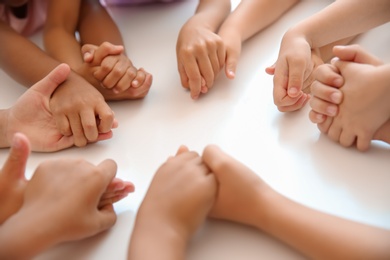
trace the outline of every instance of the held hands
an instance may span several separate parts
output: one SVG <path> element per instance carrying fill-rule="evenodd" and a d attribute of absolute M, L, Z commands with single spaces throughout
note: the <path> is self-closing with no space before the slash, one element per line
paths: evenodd
<path fill-rule="evenodd" d="M 386 81 L 382 76 L 387 72 L 383 70 L 382 62 L 357 46 L 356 45 L 345 47 L 339 46 L 334 48 L 334 54 L 340 59 L 331 63 L 333 64 L 319 67 L 315 74 L 317 80 L 313 83 L 312 88 L 314 97 L 311 103 L 312 110 L 310 114 L 311 121 L 318 124 L 320 131 L 326 134 L 333 140 L 338 142 L 343 146 L 348 147 L 356 143 L 358 149 L 364 151 L 369 148 L 370 143 L 390 119 L 390 106 L 387 101 L 390 96 L 390 90 Z"/>
<path fill-rule="evenodd" d="M 145 97 L 149 91 L 152 83 L 152 75 L 148 73 L 142 68 L 136 69 L 126 55 L 125 56 L 123 46 L 119 46 L 106 42 L 98 46 L 87 44 L 83 45 L 81 50 L 84 61 L 83 65 L 78 72 L 100 91 L 106 100 L 140 99 Z"/>
<path fill-rule="evenodd" d="M 270 204 L 269 199 L 274 192 L 259 176 L 247 167 L 221 150 L 221 149 L 214 145 L 209 145 L 204 149 L 202 157 L 203 161 L 215 176 L 219 186 L 215 202 L 210 212 L 209 216 L 213 218 L 227 220 L 253 226 L 260 227 L 265 222 L 267 207 Z"/>
<path fill-rule="evenodd" d="M 202 159 L 197 153 L 188 151 L 187 147 L 181 147 L 176 155 L 170 158 L 159 168 L 141 205 L 138 213 L 137 220 L 143 221 L 143 223 L 150 221 L 160 221 L 165 225 L 172 227 L 177 234 L 184 239 L 188 239 L 195 231 L 199 225 L 203 222 L 214 202 L 217 188 L 215 178 L 208 168 L 202 161 Z"/>
<path fill-rule="evenodd" d="M 310 85 L 312 79 L 311 75 L 315 67 L 323 63 L 318 52 L 312 50 L 308 42 L 302 37 L 297 37 L 291 33 L 287 32 L 283 38 L 281 45 L 278 59 L 274 65 L 266 69 L 267 74 L 274 75 L 273 81 L 274 83 L 273 96 L 275 104 L 281 112 L 286 112 L 299 110 L 308 102 L 309 98 L 308 91 L 302 91 Z"/>
<path fill-rule="evenodd" d="M 66 214 L 62 215 L 64 210 L 70 210 L 69 214 L 84 214 L 85 209 L 78 211 L 75 209 L 77 205 L 81 208 L 89 204 L 83 204 L 77 199 L 92 199 L 95 193 L 92 193 L 92 187 L 96 184 L 96 190 L 100 188 L 101 192 L 94 199 L 95 203 L 92 205 L 97 205 L 97 209 L 106 211 L 110 208 L 112 204 L 127 196 L 127 194 L 134 191 L 134 185 L 117 178 L 112 179 L 116 171 L 116 165 L 111 161 L 106 161 L 97 167 L 83 161 L 65 160 L 60 160 L 42 164 L 36 171 L 30 182 L 25 179 L 25 169 L 30 151 L 30 143 L 26 136 L 20 133 L 16 133 L 13 138 L 9 155 L 3 167 L 0 172 L 0 203 L 1 207 L 0 216 L 0 224 L 1 224 L 21 209 L 28 208 L 28 205 L 42 205 L 38 208 L 52 209 L 52 213 L 48 213 L 47 218 L 55 217 L 57 214 L 62 216 L 53 222 L 58 223 L 67 218 Z M 106 182 L 97 185 L 96 182 L 100 175 L 108 175 Z M 37 212 L 38 207 L 32 206 L 31 210 Z M 59 207 L 67 207 L 55 213 Z M 51 223 L 54 221 L 50 220 L 46 223 Z M 34 215 L 37 213 L 30 213 Z M 71 210 L 72 207 L 75 211 Z"/>
<path fill-rule="evenodd" d="M 7 130 L 6 135 L 9 143 L 12 142 L 13 135 L 17 132 L 22 132 L 28 137 L 31 143 L 31 149 L 34 151 L 47 152 L 56 151 L 70 147 L 74 145 L 80 145 L 79 138 L 84 139 L 83 133 L 79 133 L 79 136 L 72 136 L 72 133 L 65 131 L 62 132 L 56 122 L 59 118 L 52 113 L 49 103 L 51 96 L 61 84 L 66 84 L 70 71 L 69 65 L 62 64 L 57 67 L 43 79 L 34 85 L 29 89 L 17 100 L 16 104 L 7 111 L 8 115 Z M 111 110 L 108 117 L 112 116 L 108 120 L 101 120 L 101 125 L 99 126 L 104 132 L 97 134 L 97 137 L 91 137 L 91 141 L 98 141 L 108 139 L 112 137 L 111 127 L 116 126 Z M 69 127 L 68 117 L 62 114 L 63 123 Z M 60 102 L 71 105 L 71 102 L 64 102 L 64 100 L 73 100 L 76 98 L 68 97 Z M 91 117 L 94 121 L 93 124 L 96 125 L 94 113 Z M 104 124 L 109 124 L 105 130 Z M 90 132 L 94 132 L 94 129 L 90 129 Z M 45 135 L 41 135 L 44 131 Z"/>
<path fill-rule="evenodd" d="M 180 32 L 177 43 L 176 49 L 178 69 L 183 87 L 190 90 L 192 99 L 198 99 L 201 93 L 207 93 L 212 86 L 219 73 L 225 65 L 226 53 L 224 43 L 220 36 L 206 28 L 198 26 L 184 25 Z"/>

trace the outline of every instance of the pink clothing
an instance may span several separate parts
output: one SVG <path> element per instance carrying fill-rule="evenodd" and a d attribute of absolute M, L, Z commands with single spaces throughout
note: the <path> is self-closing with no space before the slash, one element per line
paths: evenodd
<path fill-rule="evenodd" d="M 103 5 L 129 5 L 134 4 L 132 5 L 141 4 L 160 3 L 167 3 L 176 1 L 180 1 L 178 0 L 100 0 Z"/>
<path fill-rule="evenodd" d="M 42 28 L 46 20 L 47 14 L 47 0 L 29 0 L 27 4 L 28 5 L 28 9 L 26 18 L 21 19 L 14 16 L 11 10 L 3 4 L 0 4 L 0 20 L 6 23 L 16 31 L 21 34 L 25 36 L 29 36 L 36 32 L 38 29 Z"/>

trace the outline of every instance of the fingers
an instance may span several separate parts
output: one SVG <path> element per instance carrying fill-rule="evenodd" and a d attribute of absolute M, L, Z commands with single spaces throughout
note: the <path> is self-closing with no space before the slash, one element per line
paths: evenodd
<path fill-rule="evenodd" d="M 116 174 L 117 170 L 117 166 L 116 162 L 110 159 L 107 159 L 103 161 L 97 166 L 100 170 L 99 173 L 100 173 L 102 177 L 101 179 L 102 181 L 101 185 L 102 191 L 102 195 L 109 185 L 113 180 Z"/>
<path fill-rule="evenodd" d="M 322 84 L 317 81 L 312 84 L 312 92 L 313 96 L 310 101 L 310 106 L 315 112 L 329 116 L 336 116 L 338 112 L 338 104 L 340 104 L 342 99 L 342 92 L 339 90 Z"/>
<path fill-rule="evenodd" d="M 315 112 L 317 111 L 311 110 L 309 113 L 309 118 L 311 122 L 316 124 L 320 124 L 324 122 L 325 122 L 326 118 L 327 118 L 324 114 L 320 113 Z"/>
<path fill-rule="evenodd" d="M 333 65 L 326 64 L 320 66 L 313 72 L 315 79 L 323 84 L 336 88 L 338 88 L 342 87 L 344 83 L 344 79 L 340 74 L 340 72 L 338 68 Z"/>
<path fill-rule="evenodd" d="M 84 44 L 81 49 L 81 52 L 84 62 L 89 63 L 91 63 L 92 62 L 94 57 L 95 51 L 98 47 L 96 45 L 90 44 Z"/>
<path fill-rule="evenodd" d="M 178 149 L 176 153 L 176 156 L 183 153 L 188 152 L 189 152 L 189 150 L 187 146 L 183 145 L 181 145 Z"/>
<path fill-rule="evenodd" d="M 99 229 L 98 227 L 97 233 L 99 233 L 110 228 L 115 224 L 117 217 L 116 215 L 112 204 L 108 204 L 100 208 L 98 218 L 98 223 Z"/>
<path fill-rule="evenodd" d="M 268 75 L 274 75 L 275 71 L 276 63 L 275 63 L 269 67 L 266 68 L 265 71 Z"/>
<path fill-rule="evenodd" d="M 204 162 L 217 177 L 218 179 L 218 175 L 224 173 L 224 170 L 223 170 L 226 165 L 226 163 L 233 161 L 234 159 L 222 151 L 218 146 L 214 145 L 208 145 L 204 150 L 202 156 L 202 158 Z"/>
<path fill-rule="evenodd" d="M 12 140 L 10 152 L 7 159 L 4 164 L 1 173 L 7 174 L 9 177 L 20 178 L 24 178 L 27 161 L 28 157 L 30 153 L 30 145 L 29 141 L 26 136 L 20 133 L 15 133 Z"/>
<path fill-rule="evenodd" d="M 112 128 L 115 118 L 114 119 L 114 114 L 110 108 L 106 103 L 104 106 L 100 106 L 96 108 L 96 112 L 95 112 L 97 115 L 99 120 L 99 124 L 97 126 L 99 134 L 100 133 L 105 133 L 109 132 Z"/>
<path fill-rule="evenodd" d="M 317 124 L 317 126 L 321 133 L 327 134 L 331 125 L 332 125 L 333 119 L 333 117 L 325 117 L 325 121 L 324 121 L 321 123 Z"/>
<path fill-rule="evenodd" d="M 59 65 L 50 72 L 50 73 L 37 83 L 30 88 L 41 93 L 49 98 L 59 85 L 65 81 L 69 75 L 70 73 L 70 68 L 66 63 L 65 65 L 64 63 Z"/>
<path fill-rule="evenodd" d="M 123 53 L 124 49 L 125 48 L 121 45 L 115 45 L 108 42 L 103 42 L 99 47 L 95 48 L 93 54 L 92 52 L 93 58 L 90 62 L 93 66 L 97 66 L 100 65 L 105 58 L 110 55 L 118 55 Z M 93 48 L 89 45 L 87 45 L 83 50 L 84 45 L 82 48 L 82 52 L 83 58 L 89 49 L 90 50 Z"/>
<path fill-rule="evenodd" d="M 376 66 L 383 64 L 383 62 L 378 58 L 374 56 L 365 50 L 359 45 L 354 44 L 356 45 L 340 46 L 336 46 L 333 48 L 333 52 L 335 56 L 344 61 L 350 61 L 358 63 L 370 64 Z"/>
<path fill-rule="evenodd" d="M 291 98 L 297 97 L 300 95 L 304 80 L 304 72 L 306 69 L 304 62 L 296 60 L 293 64 L 289 64 L 288 71 L 288 83 L 287 92 L 288 96 L 293 97 Z"/>
<path fill-rule="evenodd" d="M 238 63 L 239 55 L 238 53 L 232 50 L 227 50 L 226 60 L 225 65 L 225 72 L 226 76 L 230 79 L 234 79 L 235 78 L 236 68 Z"/>
<path fill-rule="evenodd" d="M 201 88 L 202 82 L 201 84 L 201 79 L 202 77 L 196 60 L 194 56 L 190 55 L 187 55 L 186 59 L 187 60 L 183 63 L 187 65 L 184 68 L 185 74 L 187 75 L 188 81 L 188 85 L 190 90 L 191 98 L 194 99 L 198 99 L 200 94 Z"/>

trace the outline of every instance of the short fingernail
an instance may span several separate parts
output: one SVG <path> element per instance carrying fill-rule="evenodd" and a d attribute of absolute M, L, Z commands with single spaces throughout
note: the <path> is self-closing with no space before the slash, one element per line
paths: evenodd
<path fill-rule="evenodd" d="M 336 103 L 340 103 L 341 101 L 341 93 L 339 92 L 335 92 L 331 94 L 331 100 Z"/>
<path fill-rule="evenodd" d="M 229 69 L 228 73 L 231 78 L 234 78 L 235 76 L 235 72 L 231 69 Z"/>
<path fill-rule="evenodd" d="M 322 121 L 324 119 L 324 115 L 322 114 L 317 114 L 316 117 L 317 120 L 318 118 L 318 121 Z"/>
<path fill-rule="evenodd" d="M 342 85 L 343 81 L 342 79 L 338 77 L 338 79 L 337 77 L 334 81 L 334 85 L 337 87 L 340 87 Z"/>
<path fill-rule="evenodd" d="M 136 80 L 135 79 L 132 83 L 133 88 L 134 87 L 138 87 L 139 82 Z"/>
<path fill-rule="evenodd" d="M 333 116 L 336 115 L 337 109 L 335 107 L 331 106 L 328 106 L 330 107 L 326 107 L 328 108 L 326 109 L 329 115 Z"/>
<path fill-rule="evenodd" d="M 91 54 L 88 52 L 87 51 L 84 55 L 84 60 L 87 60 L 90 56 Z"/>
<path fill-rule="evenodd" d="M 289 94 L 294 95 L 298 93 L 298 92 L 297 88 L 293 87 L 289 89 L 288 92 Z"/>
<path fill-rule="evenodd" d="M 12 140 L 12 144 L 11 144 L 13 148 L 20 148 L 21 146 L 21 141 L 20 137 L 16 134 L 15 134 Z"/>

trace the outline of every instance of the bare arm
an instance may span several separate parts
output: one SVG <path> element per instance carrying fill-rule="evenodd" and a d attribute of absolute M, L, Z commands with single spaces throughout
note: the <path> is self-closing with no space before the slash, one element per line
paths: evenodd
<path fill-rule="evenodd" d="M 390 231 L 366 225 L 324 213 L 295 202 L 283 196 L 269 186 L 251 170 L 215 146 L 207 146 L 203 154 L 203 159 L 206 164 L 215 175 L 219 184 L 218 192 L 216 201 L 211 212 L 211 217 L 233 221 L 253 226 L 281 240 L 312 259 L 390 259 Z"/>
<path fill-rule="evenodd" d="M 230 5 L 230 1 L 222 0 L 200 0 L 195 13 L 186 23 L 183 27 L 195 25 L 198 26 L 205 27 L 211 31 L 216 32 L 219 27 L 222 23 L 230 11 L 231 6 Z"/>
<path fill-rule="evenodd" d="M 219 34 L 227 34 L 232 31 L 236 32 L 240 37 L 242 42 L 243 42 L 275 21 L 277 19 L 285 12 L 300 0 L 278 0 L 274 1 L 270 0 L 259 0 L 255 1 L 251 0 L 243 0 L 237 7 L 229 16 L 226 20 L 221 27 Z"/>
<path fill-rule="evenodd" d="M 289 30 L 298 35 L 303 35 L 310 44 L 312 48 L 318 48 L 333 42 L 339 40 L 359 34 L 380 25 L 390 21 L 390 2 L 386 0 L 376 0 L 372 1 L 358 0 L 338 0 L 319 12 L 299 23 Z"/>
<path fill-rule="evenodd" d="M 278 194 L 274 193 L 268 199 L 267 215 L 265 221 L 261 223 L 257 222 L 257 227 L 267 232 L 283 241 L 313 259 L 388 259 L 390 256 L 390 231 L 362 224 L 320 212 L 292 201 Z"/>
<path fill-rule="evenodd" d="M 2 21 L 0 21 L 0 40 L 1 44 L 0 53 L 0 67 L 15 80 L 26 87 L 29 87 L 44 77 L 57 66 L 61 63 L 58 62 L 50 57 L 30 40 L 19 34 Z"/>

